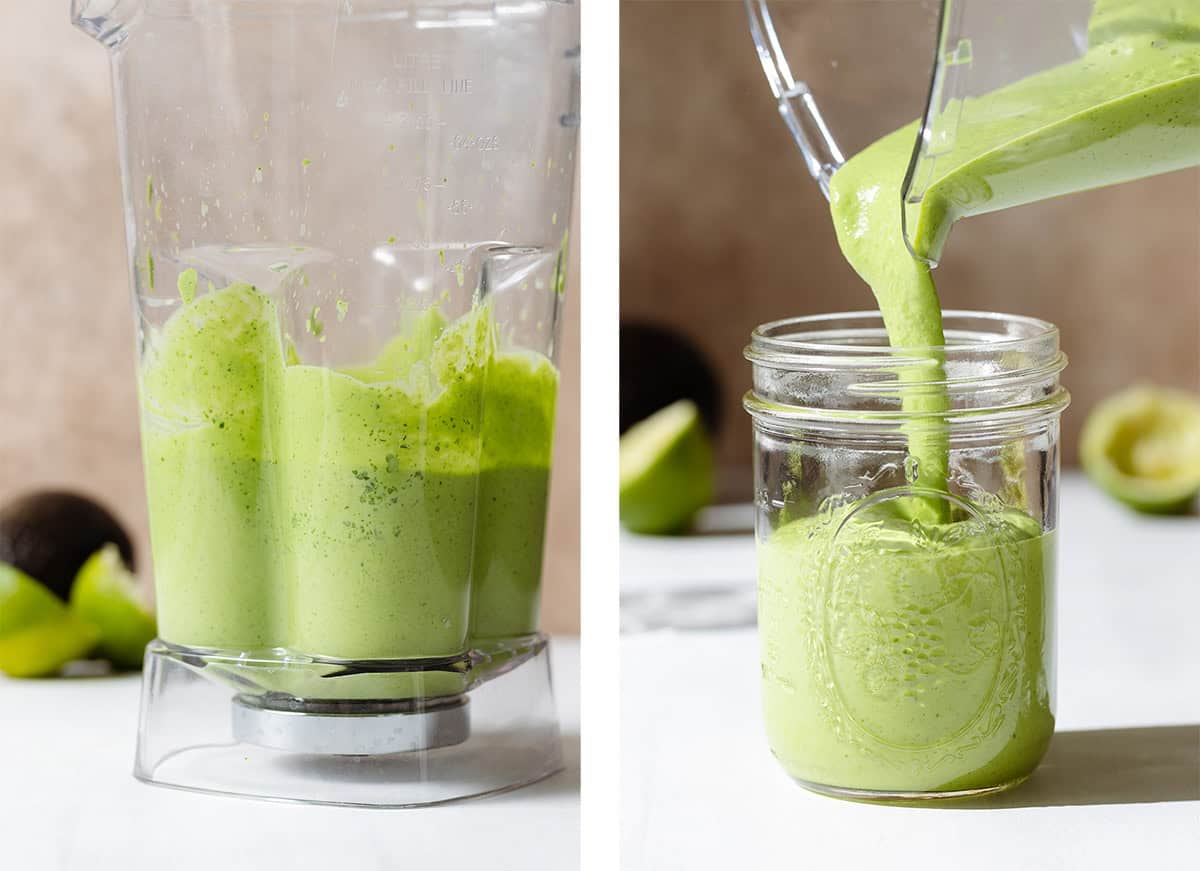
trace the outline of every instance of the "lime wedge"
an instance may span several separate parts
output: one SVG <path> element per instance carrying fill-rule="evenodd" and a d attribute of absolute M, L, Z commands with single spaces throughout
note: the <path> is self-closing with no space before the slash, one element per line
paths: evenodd
<path fill-rule="evenodd" d="M 1136 510 L 1153 513 L 1175 513 L 1187 509 L 1200 490 L 1200 398 L 1182 391 L 1142 386 L 1124 390 L 1097 405 L 1085 422 L 1080 443 L 1081 460 L 1085 470 L 1105 492 Z"/>
<path fill-rule="evenodd" d="M 689 524 L 697 512 L 713 499 L 714 475 L 712 450 L 696 405 L 689 400 L 679 400 L 631 427 L 620 439 L 620 478 L 619 501 L 621 523 L 631 531 L 649 534 L 671 533 L 681 530 Z"/>
<path fill-rule="evenodd" d="M 146 645 L 155 637 L 157 631 L 155 618 L 140 596 L 134 577 L 125 566 L 116 547 L 108 544 L 88 559 L 79 571 L 71 592 L 70 610 L 82 620 L 96 627 L 99 633 L 98 653 L 119 668 L 136 669 L 141 666 Z"/>
<path fill-rule="evenodd" d="M 65 604 L 41 584 L 11 566 L 0 564 L 0 670 L 13 677 L 39 677 L 53 675 L 70 661 L 84 657 L 95 645 L 98 635 L 95 629 L 70 612 Z"/>

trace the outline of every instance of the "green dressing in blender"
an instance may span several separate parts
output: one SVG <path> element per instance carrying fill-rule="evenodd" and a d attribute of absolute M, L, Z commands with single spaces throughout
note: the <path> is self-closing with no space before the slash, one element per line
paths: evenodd
<path fill-rule="evenodd" d="M 476 637 L 514 637 L 535 631 L 557 371 L 548 359 L 532 352 L 498 352 L 489 308 L 479 307 L 450 323 L 430 309 L 368 365 L 341 370 L 302 364 L 282 335 L 275 300 L 246 284 L 234 284 L 183 305 L 149 341 L 140 372 L 147 476 L 162 638 L 175 644 L 232 651 L 282 650 L 345 659 L 406 659 L 457 655 Z"/>

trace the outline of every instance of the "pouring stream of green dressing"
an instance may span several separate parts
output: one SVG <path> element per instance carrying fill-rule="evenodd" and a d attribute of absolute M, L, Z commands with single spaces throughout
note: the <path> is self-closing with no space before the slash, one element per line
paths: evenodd
<path fill-rule="evenodd" d="M 936 262 L 952 226 L 958 219 L 1192 166 L 1200 160 L 1200 3 L 1188 0 L 1098 0 L 1089 24 L 1087 51 L 1081 58 L 963 103 L 954 149 L 938 158 L 913 231 L 913 246 L 919 256 Z M 933 348 L 944 344 L 940 303 L 929 265 L 908 252 L 901 224 L 901 188 L 919 126 L 915 122 L 884 137 L 848 161 L 831 179 L 830 202 L 839 245 L 846 259 L 874 292 L 892 347 Z M 910 452 L 918 461 L 918 485 L 945 491 L 948 462 L 945 430 L 934 426 L 910 435 Z M 933 387 L 911 391 L 904 404 L 906 412 L 936 414 L 948 408 L 945 392 Z M 916 382 L 939 381 L 941 359 L 931 353 L 930 365 L 907 368 L 901 377 Z"/>

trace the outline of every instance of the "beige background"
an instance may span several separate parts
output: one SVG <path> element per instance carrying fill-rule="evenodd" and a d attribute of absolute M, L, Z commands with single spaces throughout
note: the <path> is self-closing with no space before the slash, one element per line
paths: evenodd
<path fill-rule="evenodd" d="M 783 316 L 873 308 L 870 292 L 842 261 L 825 204 L 777 113 L 749 36 L 742 0 L 624 0 L 621 9 L 621 317 L 672 325 L 699 343 L 723 378 L 724 426 L 718 448 L 724 497 L 749 497 L 750 425 L 739 404 L 751 376 L 741 353 L 754 325 Z M 964 221 L 955 229 L 936 277 L 945 307 L 1007 311 L 1043 317 L 1059 325 L 1071 363 L 1064 379 L 1075 399 L 1064 420 L 1064 460 L 1074 463 L 1079 426 L 1096 399 L 1138 378 L 1200 389 L 1200 175 L 1188 171 Z M 853 21 L 810 3 L 805 28 L 788 50 L 798 77 L 808 76 L 818 97 L 836 95 L 830 104 L 856 148 L 920 113 L 928 66 L 924 25 L 888 3 L 873 3 Z M 828 58 L 830 41 L 847 38 L 851 37 L 839 64 L 801 70 L 805 56 Z"/>
<path fill-rule="evenodd" d="M 136 413 L 133 323 L 128 290 L 118 168 L 106 54 L 101 47 L 70 26 L 67 1 L 8 3 L 5 22 L 10 36 L 0 57 L 0 318 L 0 501 L 33 486 L 64 486 L 88 492 L 109 504 L 134 531 L 144 567 L 149 553 Z M 567 305 L 555 465 L 548 536 L 543 627 L 552 632 L 579 632 L 578 305 Z M 576 266 L 566 291 L 573 298 L 579 286 Z"/>

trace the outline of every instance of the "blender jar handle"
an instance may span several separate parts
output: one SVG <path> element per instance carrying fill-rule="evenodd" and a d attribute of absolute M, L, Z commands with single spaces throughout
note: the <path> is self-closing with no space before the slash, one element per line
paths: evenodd
<path fill-rule="evenodd" d="M 913 236 L 920 205 L 932 179 L 935 161 L 954 149 L 964 97 L 968 94 L 972 67 L 971 40 L 965 35 L 963 10 L 972 0 L 941 0 L 935 52 L 928 94 L 908 168 L 903 183 L 900 207 L 905 242 L 913 256 L 935 266 L 938 252 L 917 253 Z M 744 0 L 752 38 L 766 77 L 776 99 L 779 111 L 801 152 L 811 175 L 828 199 L 830 178 L 847 160 L 829 129 L 807 84 L 796 80 L 790 68 L 769 10 L 768 0 Z"/>
<path fill-rule="evenodd" d="M 752 38 L 766 77 L 776 99 L 779 112 L 801 151 L 809 171 L 825 196 L 829 197 L 829 178 L 845 161 L 843 154 L 829 130 L 807 84 L 794 78 L 783 51 L 768 9 L 767 0 L 744 0 Z"/>

